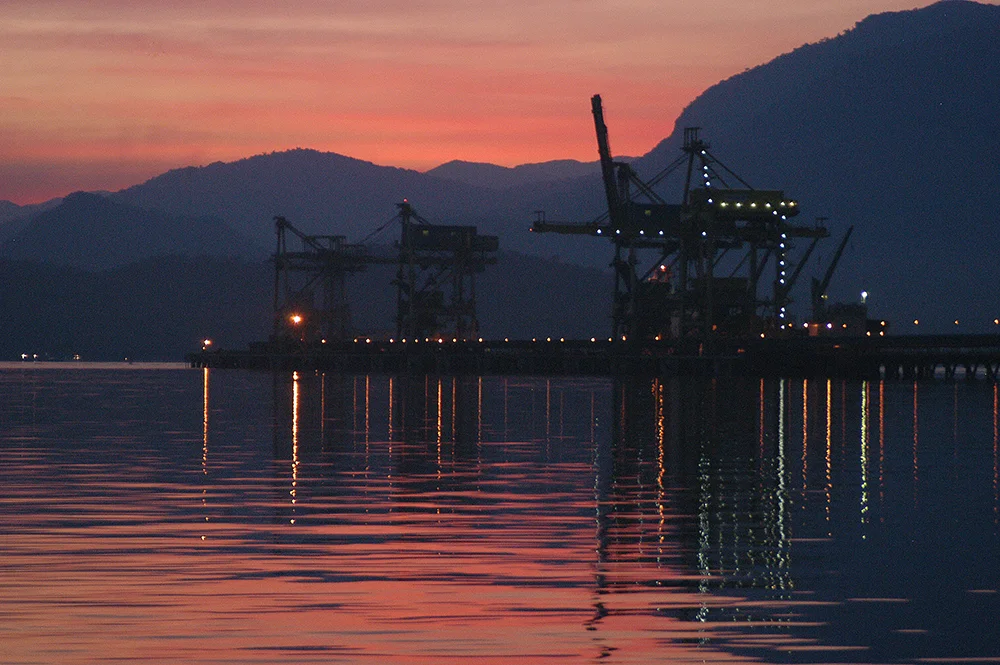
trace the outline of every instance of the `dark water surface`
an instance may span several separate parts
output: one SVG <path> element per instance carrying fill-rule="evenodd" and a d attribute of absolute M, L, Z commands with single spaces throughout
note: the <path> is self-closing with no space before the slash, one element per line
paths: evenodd
<path fill-rule="evenodd" d="M 997 388 L 989 384 L 810 381 L 575 380 L 353 377 L 131 367 L 49 369 L 31 365 L 0 368 L 0 663 L 583 663 L 752 662 L 833 663 L 1000 662 L 1000 523 Z"/>

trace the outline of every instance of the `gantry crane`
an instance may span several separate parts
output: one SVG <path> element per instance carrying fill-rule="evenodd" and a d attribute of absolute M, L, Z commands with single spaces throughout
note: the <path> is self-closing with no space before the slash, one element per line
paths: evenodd
<path fill-rule="evenodd" d="M 450 338 L 465 339 L 478 337 L 479 328 L 476 307 L 475 275 L 487 265 L 496 263 L 497 236 L 478 235 L 476 226 L 435 225 L 422 218 L 408 202 L 398 204 L 401 229 L 396 283 L 397 289 L 397 335 L 402 338 Z"/>
<path fill-rule="evenodd" d="M 532 227 L 533 231 L 606 237 L 613 243 L 615 284 L 612 314 L 612 334 L 616 338 L 708 337 L 714 335 L 741 336 L 787 326 L 790 318 L 787 312 L 790 289 L 817 240 L 829 236 L 825 227 L 796 225 L 789 220 L 800 212 L 797 202 L 786 197 L 781 190 L 755 190 L 714 156 L 696 127 L 684 129 L 683 154 L 648 183 L 640 179 L 628 163 L 613 160 L 600 95 L 594 95 L 591 101 L 608 212 L 589 223 L 550 223 L 541 214 Z M 682 167 L 686 167 L 681 204 L 667 203 L 653 188 Z M 798 238 L 813 238 L 813 244 L 792 275 L 792 240 Z M 760 297 L 758 288 L 769 263 L 775 269 L 769 297 Z M 725 277 L 718 274 L 730 252 L 744 252 Z"/>
<path fill-rule="evenodd" d="M 395 258 L 369 254 L 367 247 L 361 244 L 349 244 L 343 235 L 307 235 L 297 229 L 283 216 L 274 217 L 278 246 L 273 257 L 275 267 L 274 298 L 274 339 L 292 339 L 305 342 L 324 340 L 345 340 L 354 334 L 346 291 L 346 277 L 350 274 L 360 272 L 373 264 L 395 264 Z M 288 233 L 302 241 L 298 249 L 288 248 Z"/>
<path fill-rule="evenodd" d="M 496 260 L 498 237 L 478 234 L 476 226 L 453 226 L 430 224 L 407 202 L 397 204 L 398 214 L 367 237 L 365 242 L 398 220 L 401 230 L 397 255 L 371 253 L 365 243 L 349 244 L 343 235 L 305 235 L 283 217 L 275 217 L 277 248 L 273 258 L 275 265 L 274 310 L 274 339 L 308 342 L 327 340 L 341 341 L 354 336 L 345 282 L 349 275 L 363 271 L 370 265 L 395 265 L 397 270 L 393 283 L 397 288 L 396 333 L 401 338 L 470 338 L 478 335 L 474 276 Z M 289 249 L 288 233 L 302 241 L 299 249 Z"/>

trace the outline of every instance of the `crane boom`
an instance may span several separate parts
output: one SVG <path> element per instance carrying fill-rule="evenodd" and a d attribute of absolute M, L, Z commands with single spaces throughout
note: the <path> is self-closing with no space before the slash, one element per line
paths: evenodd
<path fill-rule="evenodd" d="M 847 231 L 831 261 L 831 262 L 821 282 L 813 278 L 811 291 L 814 316 L 818 316 L 823 310 L 823 297 L 826 292 L 836 268 L 842 255 L 848 241 L 853 231 L 853 224 Z"/>
<path fill-rule="evenodd" d="M 602 174 L 608 206 L 609 213 L 613 225 L 618 226 L 620 214 L 620 204 L 616 180 L 614 163 L 611 155 L 607 127 L 604 120 L 601 97 L 596 93 L 592 98 L 592 110 L 594 117 Z"/>
<path fill-rule="evenodd" d="M 819 291 L 821 294 L 826 292 L 830 282 L 848 241 L 853 231 L 853 225 L 848 229 L 835 254 L 826 272 L 822 281 L 819 286 Z"/>
<path fill-rule="evenodd" d="M 785 291 L 788 292 L 793 288 L 804 266 L 805 266 L 822 236 L 815 236 L 812 242 L 803 256 L 796 266 L 796 267 L 792 274 L 788 279 Z"/>

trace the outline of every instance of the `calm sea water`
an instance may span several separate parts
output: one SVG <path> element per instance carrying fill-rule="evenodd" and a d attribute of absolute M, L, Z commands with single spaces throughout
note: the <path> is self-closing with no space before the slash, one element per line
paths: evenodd
<path fill-rule="evenodd" d="M 154 367 L 49 368 L 31 365 L 0 368 L 0 663 L 465 663 L 1000 662 L 1000 524 L 997 388 L 979 383 L 864 383 L 831 381 L 476 379 L 271 374 Z"/>

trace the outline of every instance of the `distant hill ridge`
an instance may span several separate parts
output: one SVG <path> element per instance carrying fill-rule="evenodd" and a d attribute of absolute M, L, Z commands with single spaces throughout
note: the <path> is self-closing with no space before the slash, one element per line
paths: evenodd
<path fill-rule="evenodd" d="M 428 171 L 426 175 L 458 181 L 475 186 L 498 190 L 554 181 L 568 180 L 600 174 L 599 162 L 582 162 L 575 160 L 559 160 L 508 167 L 457 160 L 453 160 Z"/>
<path fill-rule="evenodd" d="M 713 86 L 682 111 L 673 134 L 635 164 L 647 176 L 678 153 L 683 126 L 702 126 L 704 139 L 755 187 L 782 187 L 801 201 L 806 215 L 827 216 L 836 235 L 855 224 L 855 234 L 834 281 L 834 296 L 854 300 L 862 289 L 869 291 L 874 310 L 912 330 L 912 319 L 977 322 L 980 331 L 993 330 L 992 319 L 1000 314 L 1000 273 L 993 257 L 1000 242 L 1000 6 L 949 0 L 921 9 L 870 16 L 838 37 L 805 46 Z M 831 248 L 819 257 L 829 260 Z"/>
<path fill-rule="evenodd" d="M 59 205 L 36 215 L 13 237 L 0 244 L 0 256 L 16 260 L 40 260 L 48 263 L 95 270 L 126 265 L 151 257 L 171 254 L 191 256 L 208 255 L 223 257 L 262 257 L 264 252 L 216 217 L 171 216 L 157 210 L 146 210 L 116 202 L 99 194 L 76 192 L 65 197 Z"/>

